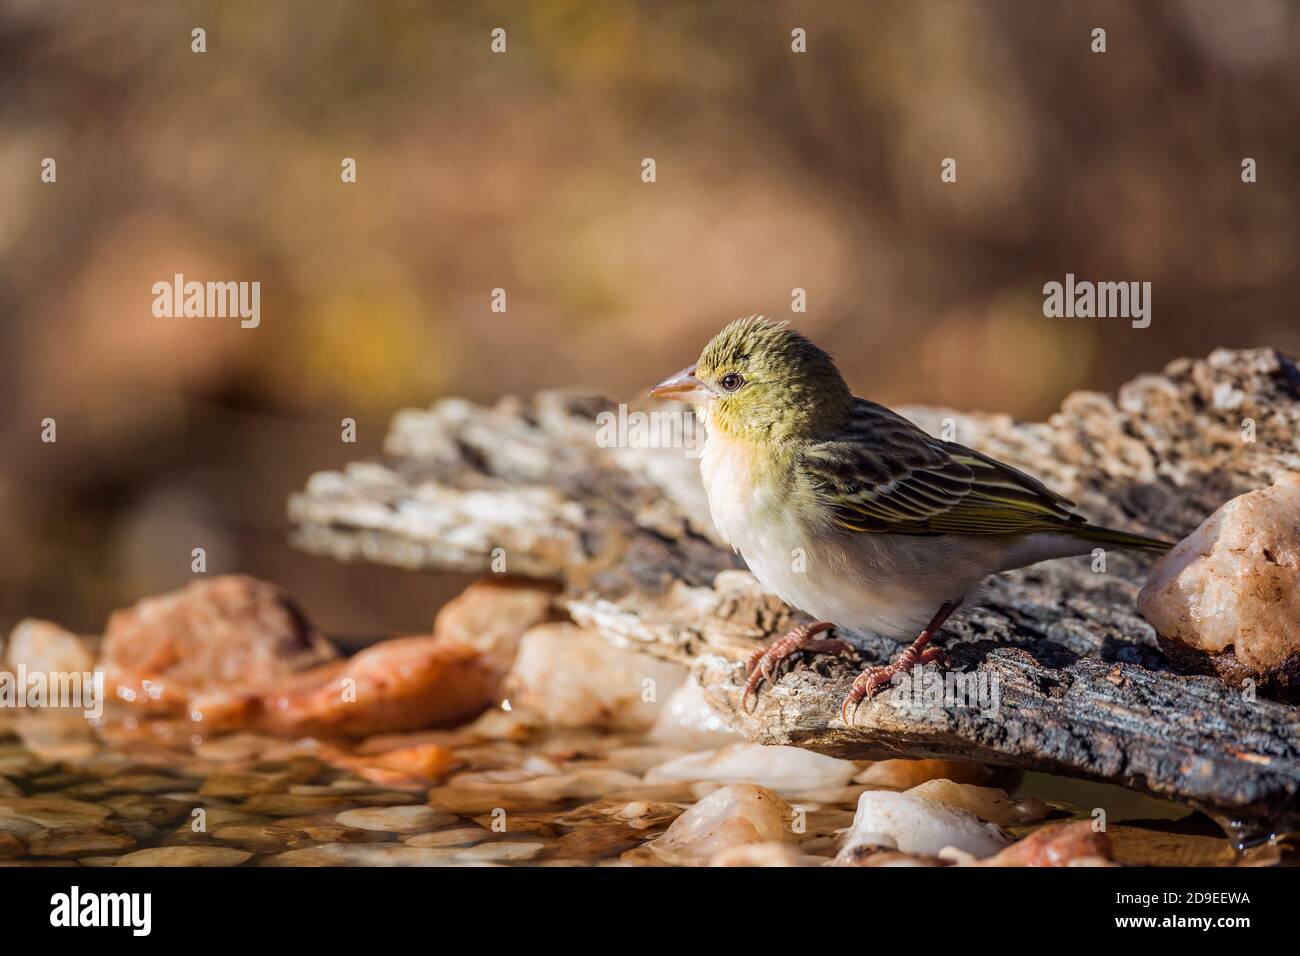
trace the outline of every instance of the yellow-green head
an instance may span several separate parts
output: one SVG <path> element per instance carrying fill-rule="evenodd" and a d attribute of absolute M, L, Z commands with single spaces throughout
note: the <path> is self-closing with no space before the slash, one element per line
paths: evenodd
<path fill-rule="evenodd" d="M 732 437 L 755 442 L 787 441 L 811 438 L 839 425 L 851 413 L 853 397 L 830 356 L 784 322 L 771 321 L 759 315 L 733 321 L 708 343 L 695 364 L 655 387 L 650 394 L 692 402 L 704 415 L 710 427 L 720 429 Z"/>

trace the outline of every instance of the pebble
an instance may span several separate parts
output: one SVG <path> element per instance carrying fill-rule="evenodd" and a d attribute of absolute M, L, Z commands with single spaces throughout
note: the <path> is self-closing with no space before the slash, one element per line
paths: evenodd
<path fill-rule="evenodd" d="M 1017 801 L 1000 789 L 956 783 L 950 780 L 932 780 L 906 791 L 910 794 L 971 812 L 983 820 L 1003 826 L 1040 820 L 1047 816 L 1049 809 L 1045 802 L 1035 797 Z"/>
<path fill-rule="evenodd" d="M 439 828 L 457 820 L 455 815 L 439 811 L 427 806 L 388 806 L 384 807 L 371 807 L 342 812 L 335 817 L 336 821 L 345 826 L 366 830 L 399 833 L 411 833 Z"/>
<path fill-rule="evenodd" d="M 134 851 L 118 858 L 116 865 L 132 867 L 230 867 L 241 865 L 253 856 L 252 852 L 240 849 L 210 846 L 169 846 Z"/>
<path fill-rule="evenodd" d="M 890 847 L 907 854 L 934 856 L 947 847 L 954 847 L 978 858 L 994 855 L 1011 841 L 997 826 L 982 821 L 972 813 L 908 793 L 885 791 L 867 791 L 861 795 L 852 825 L 841 848 L 841 856 L 849 855 L 858 846 Z"/>
<path fill-rule="evenodd" d="M 402 840 L 408 846 L 428 848 L 470 846 L 492 837 L 491 832 L 481 827 L 462 827 L 431 832 L 406 837 Z"/>
<path fill-rule="evenodd" d="M 505 692 L 512 704 L 539 716 L 547 725 L 557 727 L 596 727 L 612 729 L 647 729 L 654 723 L 662 702 L 686 679 L 685 667 L 615 648 L 596 634 L 570 623 L 539 624 L 523 635 L 514 665 L 505 682 Z"/>
<path fill-rule="evenodd" d="M 722 850 L 739 845 L 769 842 L 787 842 L 791 840 L 794 815 L 791 807 L 769 790 L 750 784 L 733 784 L 717 790 L 680 815 L 662 836 L 645 846 L 666 863 L 701 865 Z"/>
<path fill-rule="evenodd" d="M 35 829 L 25 837 L 28 851 L 32 856 L 59 857 L 77 857 L 89 854 L 96 854 L 133 849 L 137 843 L 136 838 L 118 827 L 99 826 L 82 828 Z"/>
<path fill-rule="evenodd" d="M 1228 653 L 1231 660 L 1212 661 L 1214 668 L 1235 683 L 1241 683 L 1243 670 L 1257 674 L 1281 674 L 1286 664 L 1300 653 L 1300 472 L 1284 476 L 1269 487 L 1242 495 L 1224 504 L 1155 564 L 1138 598 L 1138 609 L 1167 644 L 1201 655 L 1213 656 Z"/>

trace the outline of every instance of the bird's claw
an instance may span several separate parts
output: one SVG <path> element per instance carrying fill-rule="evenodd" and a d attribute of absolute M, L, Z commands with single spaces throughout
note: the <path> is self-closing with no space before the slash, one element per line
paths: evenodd
<path fill-rule="evenodd" d="M 898 660 L 888 665 L 869 668 L 856 677 L 842 705 L 841 713 L 844 724 L 850 724 L 850 709 L 856 714 L 856 708 L 862 700 L 871 698 L 880 688 L 889 683 L 896 674 L 907 672 L 934 661 L 940 662 L 942 666 L 947 666 L 948 656 L 943 648 L 927 648 L 917 653 L 911 647 Z"/>
<path fill-rule="evenodd" d="M 833 628 L 833 624 L 826 622 L 817 622 L 797 627 L 768 647 L 754 653 L 746 663 L 747 679 L 742 693 L 741 712 L 747 711 L 749 698 L 754 694 L 763 680 L 773 682 L 776 669 L 782 661 L 800 651 L 807 650 L 845 655 L 855 653 L 847 642 L 836 639 L 815 639 L 817 635 Z"/>

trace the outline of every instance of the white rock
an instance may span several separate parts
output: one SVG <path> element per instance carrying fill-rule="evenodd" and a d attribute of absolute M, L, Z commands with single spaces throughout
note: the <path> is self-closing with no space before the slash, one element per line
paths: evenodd
<path fill-rule="evenodd" d="M 368 807 L 341 812 L 335 816 L 336 822 L 344 826 L 370 831 L 401 833 L 411 833 L 443 826 L 454 821 L 456 816 L 427 806 L 415 805 L 402 805 L 389 807 Z"/>
<path fill-rule="evenodd" d="M 792 808 L 769 790 L 748 784 L 736 784 L 721 788 L 697 803 L 675 820 L 662 836 L 645 846 L 666 862 L 681 864 L 702 864 L 724 849 L 740 845 L 774 842 L 789 842 L 792 838 L 791 826 L 794 819 Z"/>
<path fill-rule="evenodd" d="M 650 739 L 662 744 L 694 750 L 719 748 L 743 739 L 739 734 L 730 729 L 708 701 L 703 689 L 694 676 L 690 676 L 668 699 L 649 734 Z"/>
<path fill-rule="evenodd" d="M 1300 474 L 1290 474 L 1269 487 L 1242 495 L 1224 504 L 1156 564 L 1138 598 L 1139 610 L 1162 637 L 1214 655 L 1231 647 L 1238 662 L 1258 671 L 1269 671 L 1300 650 Z"/>
<path fill-rule="evenodd" d="M 905 792 L 969 812 L 983 820 L 1000 825 L 1040 820 L 1047 815 L 1049 809 L 1043 800 L 1033 797 L 1018 801 L 999 788 L 977 786 L 959 783 L 946 779 L 929 780 Z"/>
<path fill-rule="evenodd" d="M 716 751 L 706 751 L 684 756 L 652 769 L 645 778 L 648 783 L 681 782 L 751 783 L 785 794 L 799 793 L 826 788 L 838 788 L 848 783 L 859 770 L 858 764 L 795 747 L 737 743 Z"/>
<path fill-rule="evenodd" d="M 821 865 L 824 861 L 818 858 L 805 856 L 793 845 L 777 842 L 768 842 L 735 846 L 722 850 L 710 859 L 709 866 L 714 867 L 797 867 L 815 865 Z"/>
<path fill-rule="evenodd" d="M 1011 841 L 996 825 L 981 822 L 974 814 L 908 793 L 885 791 L 867 791 L 861 795 L 852 825 L 841 848 L 841 856 L 858 845 L 877 845 L 893 847 L 907 854 L 933 856 L 951 845 L 980 859 L 996 853 Z"/>
<path fill-rule="evenodd" d="M 662 705 L 685 679 L 685 667 L 612 647 L 596 634 L 569 623 L 553 623 L 532 627 L 522 638 L 513 669 L 506 680 L 506 695 L 513 705 L 539 716 L 553 727 L 589 726 L 613 729 L 644 730 L 653 724 Z"/>
<path fill-rule="evenodd" d="M 11 632 L 7 646 L 6 657 L 10 669 L 16 671 L 21 662 L 29 672 L 54 673 L 88 673 L 94 670 L 96 658 L 89 646 L 79 637 L 51 622 L 34 619 L 26 619 L 19 622 Z"/>

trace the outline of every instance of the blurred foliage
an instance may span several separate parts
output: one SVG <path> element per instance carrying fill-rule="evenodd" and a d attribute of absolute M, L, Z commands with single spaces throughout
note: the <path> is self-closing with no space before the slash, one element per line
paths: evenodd
<path fill-rule="evenodd" d="M 481 399 L 579 383 L 621 396 L 684 364 L 727 319 L 755 312 L 789 315 L 791 288 L 808 289 L 808 314 L 792 317 L 838 356 L 856 391 L 890 403 L 923 402 L 1044 416 L 1076 387 L 1107 388 L 1180 355 L 1265 343 L 1300 352 L 1297 290 L 1300 8 L 1283 0 L 1140 3 L 924 2 L 691 3 L 633 2 L 433 3 L 0 0 L 0 340 L 12 362 L 2 383 L 0 511 L 9 544 L 0 560 L 1 624 L 35 613 L 96 631 L 111 608 L 187 580 L 190 547 L 207 544 L 211 570 L 242 569 L 286 583 L 330 630 L 424 628 L 450 583 L 302 558 L 284 545 L 283 499 L 313 470 L 377 451 L 390 412 L 452 393 Z M 262 282 L 262 324 L 153 318 L 150 286 L 174 275 Z M 1043 318 L 1041 286 L 1064 276 L 1153 282 L 1153 324 Z M 337 423 L 348 416 L 362 423 L 359 446 L 340 445 Z M 57 418 L 59 444 L 39 445 L 39 421 Z M 808 54 L 790 53 L 790 29 L 807 29 Z M 489 30 L 508 30 L 508 53 L 489 52 Z M 1259 183 L 1241 184 L 1243 156 L 1259 161 Z M 939 161 L 958 159 L 958 183 L 940 183 Z M 57 158 L 58 184 L 39 182 L 40 161 Z M 357 158 L 358 183 L 340 183 L 342 157 Z M 508 313 L 489 311 L 492 288 L 508 290 Z M 1090 30 L 1107 29 L 1108 52 L 1090 53 Z M 207 29 L 207 54 L 190 52 L 192 27 Z M 657 159 L 658 182 L 639 181 L 644 156 Z"/>

